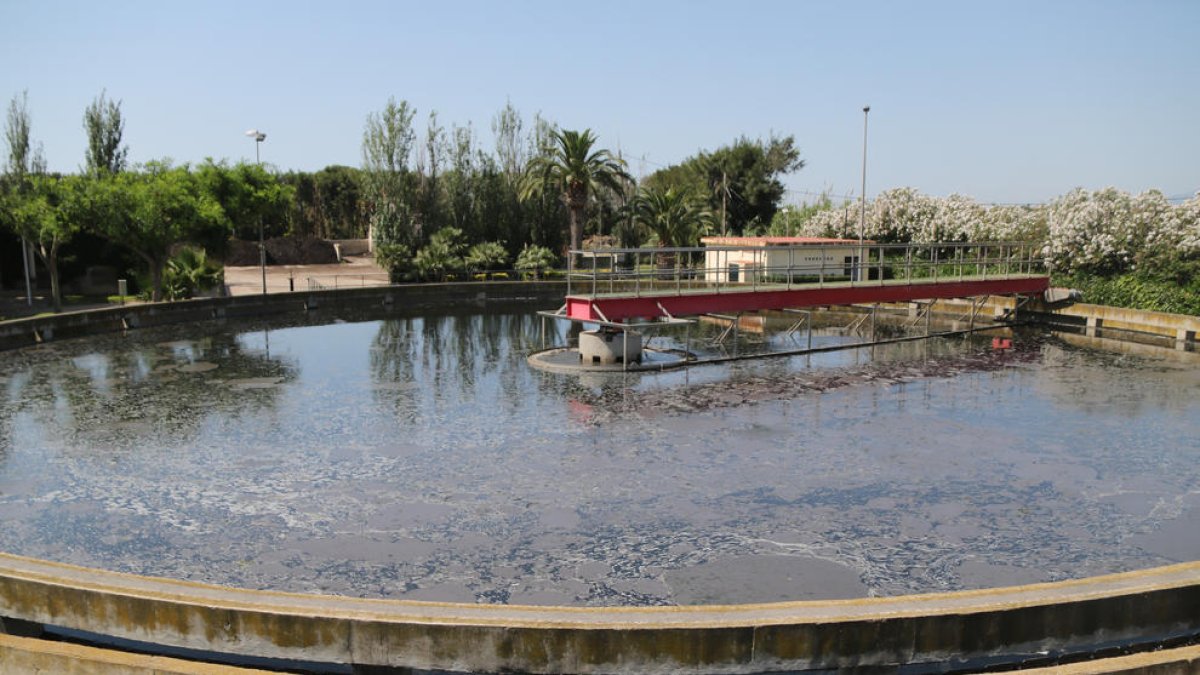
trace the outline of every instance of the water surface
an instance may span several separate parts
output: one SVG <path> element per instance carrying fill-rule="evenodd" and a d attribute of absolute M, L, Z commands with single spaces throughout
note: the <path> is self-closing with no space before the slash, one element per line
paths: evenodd
<path fill-rule="evenodd" d="M 199 324 L 66 341 L 0 355 L 0 550 L 83 565 L 253 588 L 411 599 L 582 605 L 651 605 L 893 595 L 1065 579 L 1200 558 L 1199 370 L 1195 363 L 1121 356 L 1080 348 L 1039 333 L 1020 333 L 1013 350 L 993 350 L 989 339 L 950 339 L 652 374 L 566 376 L 531 370 L 524 358 L 540 339 L 540 319 L 522 312 L 502 312 L 290 325 L 288 320 Z M 718 331 L 712 326 L 688 335 L 698 343 Z"/>

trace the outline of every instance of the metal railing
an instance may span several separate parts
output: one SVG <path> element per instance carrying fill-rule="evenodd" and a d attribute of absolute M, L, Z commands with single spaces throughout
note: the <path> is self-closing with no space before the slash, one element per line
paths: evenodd
<path fill-rule="evenodd" d="M 335 274 L 307 276 L 308 290 L 318 290 L 357 287 L 389 285 L 390 281 L 388 273 L 361 273 L 359 274 Z"/>
<path fill-rule="evenodd" d="M 785 289 L 834 286 L 843 287 L 997 279 L 1048 275 L 1048 267 L 1040 245 L 1020 242 L 940 242 L 923 244 L 835 244 L 574 250 L 570 251 L 571 268 L 568 273 L 568 295 L 631 294 L 637 296 Z"/>

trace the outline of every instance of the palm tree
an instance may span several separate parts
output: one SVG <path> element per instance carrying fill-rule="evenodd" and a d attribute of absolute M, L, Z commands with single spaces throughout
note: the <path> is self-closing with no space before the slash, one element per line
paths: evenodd
<path fill-rule="evenodd" d="M 687 191 L 678 191 L 673 188 L 645 188 L 632 200 L 633 220 L 655 234 L 661 247 L 672 248 L 697 245 L 699 237 L 710 232 L 712 217 L 703 204 Z M 662 254 L 659 259 L 659 267 L 666 269 L 674 266 L 674 254 Z"/>
<path fill-rule="evenodd" d="M 596 138 L 588 128 L 582 132 L 555 129 L 551 133 L 553 142 L 546 153 L 540 154 L 529 162 L 521 192 L 523 200 L 544 190 L 554 190 L 560 193 L 570 215 L 570 248 L 581 249 L 584 212 L 590 196 L 604 186 L 620 193 L 632 179 L 625 170 L 625 162 L 604 149 L 592 150 Z"/>

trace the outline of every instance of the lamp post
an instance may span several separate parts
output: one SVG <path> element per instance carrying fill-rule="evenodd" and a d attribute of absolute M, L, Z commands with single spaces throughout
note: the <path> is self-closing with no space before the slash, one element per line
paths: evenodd
<path fill-rule="evenodd" d="M 788 217 L 790 210 L 788 207 L 783 207 L 780 211 L 783 218 L 784 224 L 784 232 L 785 236 L 791 236 L 790 220 Z"/>
<path fill-rule="evenodd" d="M 861 200 L 859 230 L 859 248 L 858 252 L 859 262 L 859 269 L 861 269 L 864 239 L 866 196 L 865 192 L 866 178 L 867 144 L 868 116 L 870 109 L 869 105 L 863 107 L 864 119 L 864 126 L 863 147 Z"/>
<path fill-rule="evenodd" d="M 262 283 L 262 292 L 265 296 L 267 292 L 266 272 L 265 265 L 265 248 L 263 224 L 261 211 L 258 216 L 259 235 L 260 264 Z M 261 167 L 260 152 L 260 145 L 266 139 L 266 134 L 256 129 L 251 129 L 245 132 L 245 135 L 254 139 L 256 151 L 256 164 Z"/>

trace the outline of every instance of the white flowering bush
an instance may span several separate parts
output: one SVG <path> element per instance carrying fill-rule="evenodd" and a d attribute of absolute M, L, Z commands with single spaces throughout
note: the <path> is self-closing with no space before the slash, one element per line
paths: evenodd
<path fill-rule="evenodd" d="M 1077 189 L 1044 205 L 983 205 L 966 196 L 952 195 L 942 198 L 924 195 L 909 187 L 885 191 L 867 205 L 862 236 L 885 243 L 927 243 L 941 241 L 1019 241 L 1039 243 L 1056 271 L 1069 274 L 1079 272 L 1108 275 L 1132 271 L 1167 254 L 1186 260 L 1200 257 L 1200 195 L 1180 205 L 1171 205 L 1160 191 L 1150 191 L 1134 196 L 1111 187 L 1096 191 Z M 801 227 L 801 235 L 857 238 L 859 231 L 860 203 L 850 203 L 815 214 Z"/>
<path fill-rule="evenodd" d="M 930 197 L 908 187 L 883 192 L 866 206 L 863 236 L 884 243 L 928 243 L 938 241 L 1022 241 L 1040 245 L 1046 261 L 1060 281 L 1084 290 L 1085 298 L 1095 303 L 1200 315 L 1200 193 L 1182 204 L 1172 205 L 1161 192 L 1152 190 L 1135 196 L 1113 188 L 1091 191 L 1077 189 L 1046 204 L 1029 206 L 983 205 L 966 196 Z M 861 203 L 849 203 L 817 213 L 803 224 L 800 235 L 858 238 Z"/>

